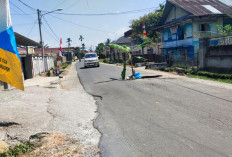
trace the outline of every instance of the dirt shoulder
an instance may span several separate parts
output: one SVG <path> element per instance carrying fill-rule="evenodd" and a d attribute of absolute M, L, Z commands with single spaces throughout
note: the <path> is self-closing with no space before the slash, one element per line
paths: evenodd
<path fill-rule="evenodd" d="M 85 92 L 78 79 L 75 64 L 74 62 L 71 67 L 67 69 L 66 74 L 63 78 L 53 77 L 39 77 L 25 81 L 25 92 L 22 92 L 16 89 L 12 89 L 7 91 L 0 91 L 0 108 L 1 112 L 0 117 L 0 140 L 5 142 L 11 146 L 17 145 L 21 141 L 27 141 L 34 135 L 41 133 L 49 133 L 46 137 L 49 144 L 49 140 L 54 140 L 59 143 L 59 139 L 62 137 L 71 143 L 75 143 L 79 146 L 83 156 L 98 156 L 97 150 L 100 137 L 100 133 L 93 127 L 93 121 L 97 115 L 96 113 L 97 107 L 93 98 Z M 73 144 L 66 143 L 62 149 L 54 151 L 58 154 L 64 149 L 68 150 L 70 145 L 70 150 L 77 151 L 77 148 L 73 149 Z M 56 137 L 58 139 L 53 139 L 52 137 Z M 48 148 L 47 153 L 50 152 Z"/>

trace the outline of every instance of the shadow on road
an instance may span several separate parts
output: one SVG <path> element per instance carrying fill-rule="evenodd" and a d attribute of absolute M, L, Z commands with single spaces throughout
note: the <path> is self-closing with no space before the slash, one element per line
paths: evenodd
<path fill-rule="evenodd" d="M 155 78 L 163 76 L 161 75 L 155 75 L 153 76 L 142 76 L 141 79 L 142 79 Z"/>
<path fill-rule="evenodd" d="M 109 78 L 111 79 L 107 81 L 103 81 L 94 83 L 95 84 L 107 83 L 108 82 L 117 81 L 118 79 L 113 78 Z"/>

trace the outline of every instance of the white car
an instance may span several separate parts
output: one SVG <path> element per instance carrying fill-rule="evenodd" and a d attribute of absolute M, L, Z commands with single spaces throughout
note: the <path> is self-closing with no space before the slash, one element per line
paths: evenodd
<path fill-rule="evenodd" d="M 98 57 L 96 53 L 86 53 L 84 59 L 84 65 L 85 69 L 87 67 L 99 67 L 100 66 Z"/>

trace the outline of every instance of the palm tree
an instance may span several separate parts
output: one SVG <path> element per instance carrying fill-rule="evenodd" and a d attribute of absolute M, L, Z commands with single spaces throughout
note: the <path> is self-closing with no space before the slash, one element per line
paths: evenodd
<path fill-rule="evenodd" d="M 85 50 L 85 44 L 83 42 L 82 46 L 82 50 Z"/>
<path fill-rule="evenodd" d="M 82 42 L 84 39 L 82 35 L 80 35 L 79 39 L 81 42 L 81 46 L 82 44 Z"/>
<path fill-rule="evenodd" d="M 71 41 L 72 42 L 71 38 L 67 38 L 67 41 L 66 41 L 68 44 L 68 49 L 71 45 Z M 68 50 L 69 52 L 69 49 Z"/>
<path fill-rule="evenodd" d="M 105 43 L 105 46 L 108 46 L 110 44 L 111 40 L 108 38 Z"/>

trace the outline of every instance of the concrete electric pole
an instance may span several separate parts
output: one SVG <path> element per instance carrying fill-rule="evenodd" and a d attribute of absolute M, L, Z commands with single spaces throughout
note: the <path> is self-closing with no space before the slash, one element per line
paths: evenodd
<path fill-rule="evenodd" d="M 57 11 L 61 11 L 64 9 L 57 9 L 53 11 L 48 12 L 44 14 L 41 14 L 41 12 L 38 8 L 37 10 L 38 18 L 39 29 L 40 35 L 40 42 L 42 46 L 42 57 L 43 67 L 44 65 L 44 45 L 42 35 L 41 24 L 42 26 L 42 19 L 41 21 L 42 16 L 43 16 L 50 13 Z"/>
<path fill-rule="evenodd" d="M 44 67 L 44 46 L 42 36 L 41 23 L 42 25 L 41 20 L 41 12 L 38 8 L 37 10 L 38 18 L 39 29 L 40 35 L 40 42 L 42 46 L 42 61 Z"/>

